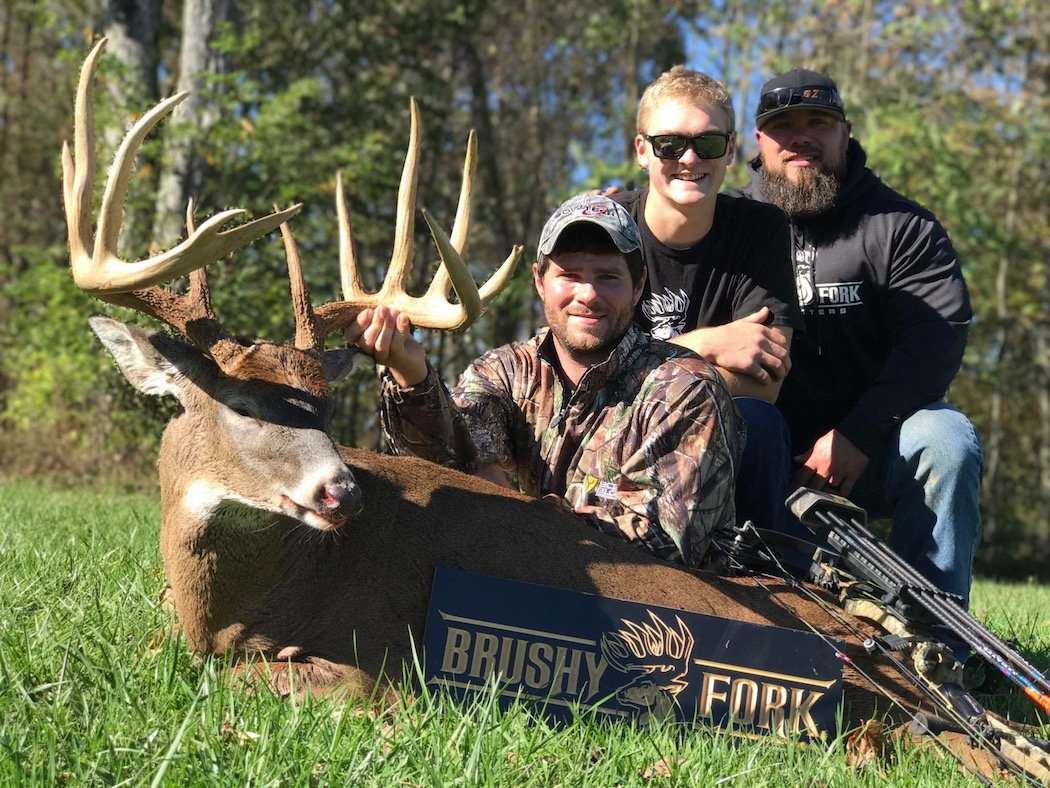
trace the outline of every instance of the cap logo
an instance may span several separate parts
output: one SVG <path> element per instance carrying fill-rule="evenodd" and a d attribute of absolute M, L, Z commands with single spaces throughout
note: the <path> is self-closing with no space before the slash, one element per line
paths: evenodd
<path fill-rule="evenodd" d="M 639 246 L 637 231 L 633 221 L 624 207 L 604 196 L 579 195 L 565 202 L 554 211 L 543 227 L 538 251 L 542 254 L 550 254 L 562 231 L 572 223 L 578 221 L 592 222 L 605 230 L 621 252 L 626 253 L 636 250 Z"/>

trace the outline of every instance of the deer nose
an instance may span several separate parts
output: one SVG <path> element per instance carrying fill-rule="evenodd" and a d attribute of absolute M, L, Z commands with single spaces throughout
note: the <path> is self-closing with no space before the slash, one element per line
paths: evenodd
<path fill-rule="evenodd" d="M 325 484 L 321 492 L 321 508 L 327 513 L 338 513 L 346 515 L 357 514 L 362 510 L 362 494 L 360 488 L 354 480 L 348 480 Z"/>

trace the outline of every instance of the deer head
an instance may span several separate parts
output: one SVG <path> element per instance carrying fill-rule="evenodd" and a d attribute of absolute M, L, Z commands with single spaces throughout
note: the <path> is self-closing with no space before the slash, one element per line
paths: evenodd
<path fill-rule="evenodd" d="M 351 368 L 352 356 L 347 349 L 325 350 L 324 337 L 348 325 L 361 308 L 383 303 L 406 313 L 418 327 L 452 330 L 466 328 L 509 278 L 521 252 L 518 246 L 479 292 L 461 255 L 469 229 L 470 201 L 476 142 L 471 132 L 452 240 L 423 212 L 443 263 L 425 296 L 415 299 L 404 292 L 404 280 L 411 264 L 419 132 L 418 111 L 412 101 L 410 143 L 399 192 L 394 251 L 382 289 L 368 294 L 361 286 L 353 254 L 349 221 L 341 180 L 337 192 L 343 300 L 312 308 L 296 245 L 286 221 L 300 208 L 296 205 L 226 231 L 219 228 L 241 210 L 223 211 L 195 228 L 192 202 L 187 209 L 187 239 L 168 251 L 138 262 L 121 261 L 115 251 L 133 158 L 146 134 L 188 94 L 182 93 L 159 103 L 134 125 L 120 145 L 106 185 L 95 238 L 90 238 L 94 154 L 91 85 L 105 38 L 93 48 L 82 69 L 76 97 L 74 153 L 63 147 L 64 192 L 73 278 L 78 286 L 103 300 L 145 312 L 176 330 L 187 342 L 104 318 L 93 318 L 90 324 L 129 381 L 144 394 L 176 396 L 184 410 L 168 427 L 160 462 L 162 485 L 176 487 L 186 509 L 204 519 L 218 507 L 230 504 L 286 515 L 322 531 L 340 527 L 359 504 L 360 494 L 351 472 L 326 431 L 329 384 Z M 205 266 L 280 226 L 284 238 L 296 325 L 294 344 L 235 339 L 223 329 L 211 306 Z M 158 285 L 188 273 L 191 281 L 185 295 L 172 292 Z M 448 299 L 454 287 L 459 302 Z"/>

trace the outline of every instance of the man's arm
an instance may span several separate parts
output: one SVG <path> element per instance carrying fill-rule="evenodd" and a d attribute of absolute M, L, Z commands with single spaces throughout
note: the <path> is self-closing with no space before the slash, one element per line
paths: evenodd
<path fill-rule="evenodd" d="M 380 413 L 387 444 L 393 453 L 418 456 L 445 466 L 471 472 L 476 466 L 476 452 L 469 434 L 444 385 L 427 363 L 424 348 L 411 337 L 411 325 L 406 315 L 381 307 L 362 310 L 355 322 L 345 330 L 345 339 L 387 367 L 381 381 Z"/>
<path fill-rule="evenodd" d="M 787 326 L 765 326 L 770 314 L 768 307 L 763 307 L 757 312 L 722 326 L 695 329 L 673 338 L 671 342 L 692 350 L 717 368 L 733 396 L 751 396 L 772 403 L 778 398 L 783 381 L 791 368 L 790 346 L 793 329 Z"/>
<path fill-rule="evenodd" d="M 894 232 L 888 254 L 890 266 L 886 297 L 886 333 L 889 338 L 889 354 L 877 378 L 838 426 L 838 430 L 863 452 L 870 454 L 895 424 L 922 406 L 943 398 L 961 363 L 972 313 L 967 290 L 956 254 L 945 231 L 931 215 L 913 215 Z"/>
<path fill-rule="evenodd" d="M 794 330 L 804 325 L 797 298 L 790 229 L 786 216 L 774 208 L 744 200 L 729 200 L 724 207 L 743 214 L 737 219 L 752 228 L 736 252 L 741 264 L 731 293 L 724 296 L 729 299 L 734 320 L 724 325 L 700 328 L 675 340 L 715 364 L 734 396 L 750 396 L 772 403 L 778 398 L 782 384 L 791 367 L 790 348 Z"/>
<path fill-rule="evenodd" d="M 712 531 L 735 523 L 734 480 L 743 440 L 735 410 L 723 387 L 711 379 L 709 369 L 694 359 L 679 359 L 656 370 L 649 396 L 637 406 L 629 428 L 635 432 L 627 441 L 613 489 L 596 488 L 592 493 L 570 489 L 566 494 L 575 511 L 593 521 L 600 528 L 644 543 L 655 553 L 666 558 L 679 558 L 689 566 L 702 564 Z"/>

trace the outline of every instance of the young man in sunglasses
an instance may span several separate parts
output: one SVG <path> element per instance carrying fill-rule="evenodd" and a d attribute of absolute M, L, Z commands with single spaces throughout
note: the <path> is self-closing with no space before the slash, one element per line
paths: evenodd
<path fill-rule="evenodd" d="M 655 337 L 686 346 L 716 366 L 728 384 L 747 427 L 748 436 L 737 485 L 738 520 L 752 520 L 761 527 L 776 527 L 776 520 L 784 519 L 783 494 L 790 467 L 790 447 L 784 420 L 772 405 L 791 366 L 790 351 L 793 332 L 802 325 L 796 301 L 792 270 L 787 261 L 789 234 L 783 214 L 767 206 L 719 192 L 735 148 L 734 112 L 729 94 L 718 80 L 679 65 L 661 75 L 644 92 L 639 102 L 635 146 L 638 163 L 649 172 L 647 186 L 637 191 L 616 192 L 611 197 L 625 206 L 637 223 L 649 282 L 635 316 L 641 326 Z"/>
<path fill-rule="evenodd" d="M 542 231 L 532 277 L 549 326 L 529 341 L 509 344 L 486 353 L 465 371 L 451 396 L 426 360 L 422 346 L 412 339 L 407 319 L 384 308 L 363 311 L 346 337 L 388 368 L 383 380 L 382 416 L 388 444 L 395 453 L 410 454 L 473 473 L 529 494 L 553 499 L 604 531 L 636 542 L 661 557 L 698 567 L 704 560 L 711 531 L 734 524 L 734 481 L 742 440 L 737 417 L 723 381 L 711 366 L 684 348 L 651 339 L 634 324 L 634 309 L 642 295 L 645 278 L 635 224 L 623 208 L 604 196 L 582 195 L 566 202 L 550 216 Z"/>
<path fill-rule="evenodd" d="M 744 195 L 781 208 L 791 220 L 792 262 L 806 330 L 794 338 L 792 371 L 777 403 L 789 423 L 798 467 L 793 483 L 846 494 L 875 515 L 893 517 L 891 544 L 895 550 L 943 589 L 968 598 L 972 560 L 980 529 L 978 502 L 981 473 L 981 449 L 973 427 L 965 416 L 942 401 L 960 365 L 971 313 L 966 285 L 948 235 L 931 213 L 884 185 L 866 165 L 865 152 L 852 134 L 834 81 L 821 73 L 797 69 L 769 80 L 763 87 L 756 116 L 758 155 L 752 162 L 753 178 Z"/>

